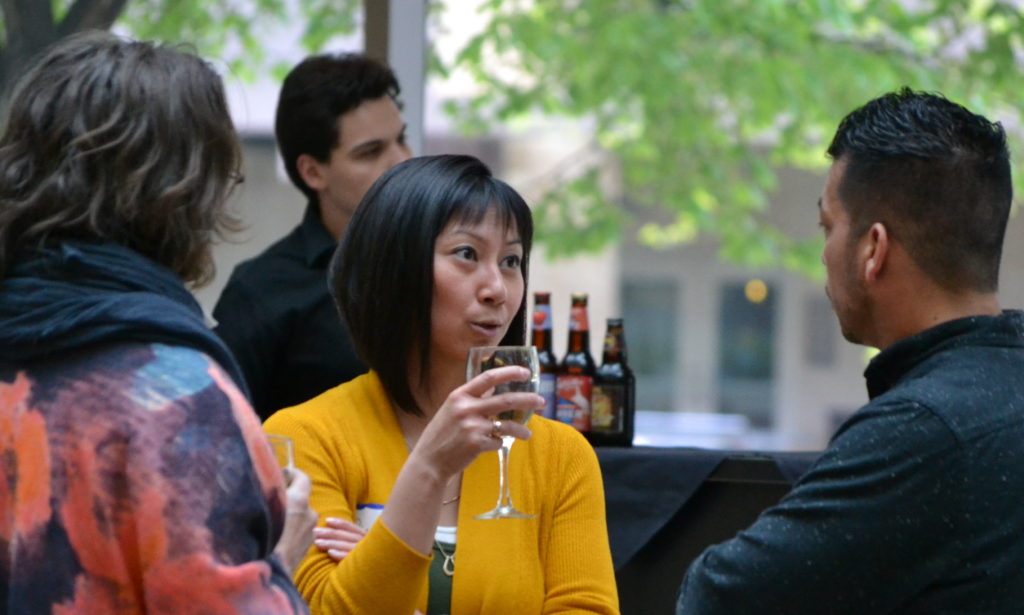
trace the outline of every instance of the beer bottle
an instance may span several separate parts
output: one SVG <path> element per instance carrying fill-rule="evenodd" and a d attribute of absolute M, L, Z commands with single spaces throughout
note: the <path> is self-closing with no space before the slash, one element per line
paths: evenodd
<path fill-rule="evenodd" d="M 557 380 L 556 418 L 571 425 L 584 434 L 590 431 L 592 385 L 595 372 L 595 364 L 589 350 L 589 328 L 587 310 L 588 295 L 584 294 L 572 294 L 568 346 L 567 352 L 560 365 Z"/>
<path fill-rule="evenodd" d="M 635 401 L 635 378 L 627 362 L 626 346 L 622 318 L 608 318 L 607 323 L 607 332 L 604 339 L 602 364 L 596 371 L 593 390 L 590 441 L 594 446 L 631 446 L 634 433 Z"/>
<path fill-rule="evenodd" d="M 540 373 L 539 382 L 539 394 L 544 397 L 546 403 L 540 414 L 546 418 L 555 419 L 555 398 L 558 363 L 552 349 L 552 321 L 550 301 L 550 292 L 535 292 L 534 297 L 535 308 L 533 313 L 532 330 L 532 345 L 536 347 L 538 356 Z"/>

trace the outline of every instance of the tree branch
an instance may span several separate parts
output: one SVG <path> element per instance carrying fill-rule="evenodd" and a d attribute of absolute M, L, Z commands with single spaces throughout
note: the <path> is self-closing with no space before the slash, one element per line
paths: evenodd
<path fill-rule="evenodd" d="M 888 40 L 883 37 L 876 36 L 871 38 L 857 38 L 835 33 L 823 32 L 816 32 L 818 39 L 830 44 L 837 44 L 849 46 L 857 50 L 884 58 L 888 56 L 895 56 L 904 58 L 913 63 L 919 63 L 931 69 L 939 69 L 942 65 L 937 58 L 924 56 L 912 50 L 909 46 L 901 44 L 898 40 Z"/>
<path fill-rule="evenodd" d="M 49 1 L 42 2 L 38 0 L 0 0 L 0 6 L 3 10 L 5 27 L 9 49 L 17 54 L 23 51 L 32 53 L 46 46 L 54 40 L 53 14 L 51 5 Z"/>
<path fill-rule="evenodd" d="M 75 0 L 65 17 L 57 28 L 58 35 L 62 37 L 70 35 L 80 31 L 94 29 L 109 30 L 113 23 L 122 12 L 127 4 L 127 0 Z"/>
<path fill-rule="evenodd" d="M 43 49 L 56 40 L 52 9 L 50 1 L 28 0 L 0 0 L 0 7 L 3 11 L 3 20 L 8 42 L 0 54 L 0 102 L 6 99 L 16 70 L 27 62 Z"/>

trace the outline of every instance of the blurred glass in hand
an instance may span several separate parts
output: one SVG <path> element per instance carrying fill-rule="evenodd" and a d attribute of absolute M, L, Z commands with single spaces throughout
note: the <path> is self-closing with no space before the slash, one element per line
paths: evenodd
<path fill-rule="evenodd" d="M 293 441 L 288 436 L 276 435 L 271 434 L 267 436 L 276 460 L 282 469 L 284 476 L 286 485 L 290 484 L 293 476 L 293 472 L 295 468 L 294 461 L 294 448 Z"/>

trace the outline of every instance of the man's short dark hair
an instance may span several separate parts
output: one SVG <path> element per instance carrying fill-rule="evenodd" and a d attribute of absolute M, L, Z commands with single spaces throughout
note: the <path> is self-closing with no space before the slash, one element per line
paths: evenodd
<path fill-rule="evenodd" d="M 370 188 L 359 205 L 332 260 L 328 277 L 333 297 L 347 323 L 356 348 L 362 359 L 378 374 L 388 394 L 402 410 L 418 415 L 422 412 L 414 400 L 408 384 L 409 361 L 417 351 L 422 382 L 429 380 L 433 283 L 433 258 L 436 239 L 450 222 L 480 223 L 492 209 L 505 226 L 515 229 L 522 243 L 523 255 L 520 266 L 524 281 L 523 299 L 501 344 L 523 345 L 526 331 L 526 285 L 533 230 L 531 212 L 522 197 L 504 182 L 493 177 L 487 166 L 472 156 L 456 155 L 415 157 L 391 168 Z"/>
<path fill-rule="evenodd" d="M 851 240 L 859 239 L 875 221 L 883 223 L 892 237 L 899 242 L 928 276 L 947 289 L 993 292 L 997 289 L 1002 246 L 1012 199 L 1011 172 L 1004 128 L 937 94 L 902 89 L 872 100 L 844 117 L 828 150 L 829 156 L 845 165 L 838 189 L 840 199 L 851 220 Z"/>
<path fill-rule="evenodd" d="M 292 182 L 312 203 L 318 203 L 316 192 L 305 183 L 298 172 L 297 161 L 300 155 L 307 154 L 323 164 L 329 161 L 331 151 L 340 141 L 339 117 L 367 101 L 389 96 L 398 104 L 399 85 L 391 69 L 376 60 L 360 54 L 321 54 L 308 57 L 294 67 L 286 77 L 280 93 L 275 120 L 275 135 L 285 168 Z"/>
<path fill-rule="evenodd" d="M 175 272 L 186 282 L 202 283 L 213 275 L 210 247 L 213 237 L 239 225 L 225 208 L 225 200 L 236 183 L 241 162 L 240 146 L 226 104 L 221 78 L 209 64 L 193 54 L 169 46 L 128 40 L 106 33 L 93 32 L 64 39 L 42 57 L 21 77 L 12 96 L 0 148 L 0 278 L 21 248 L 41 247 L 48 240 L 79 239 L 115 242 L 128 247 Z"/>

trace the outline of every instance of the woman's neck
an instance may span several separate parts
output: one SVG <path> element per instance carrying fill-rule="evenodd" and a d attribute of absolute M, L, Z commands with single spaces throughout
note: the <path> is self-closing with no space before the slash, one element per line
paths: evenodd
<path fill-rule="evenodd" d="M 465 382 L 465 367 L 463 363 L 435 361 L 431 363 L 430 370 L 427 379 L 421 379 L 418 361 L 412 361 L 408 371 L 410 375 L 409 386 L 412 397 L 424 415 L 420 417 L 404 412 L 397 412 L 404 436 L 411 450 L 425 427 L 441 407 L 451 392 Z"/>
<path fill-rule="evenodd" d="M 430 372 L 424 381 L 419 377 L 419 373 L 415 373 L 409 386 L 414 399 L 420 407 L 428 421 L 434 415 L 454 389 L 465 383 L 465 364 L 451 365 L 440 365 L 436 363 L 431 365 Z"/>

